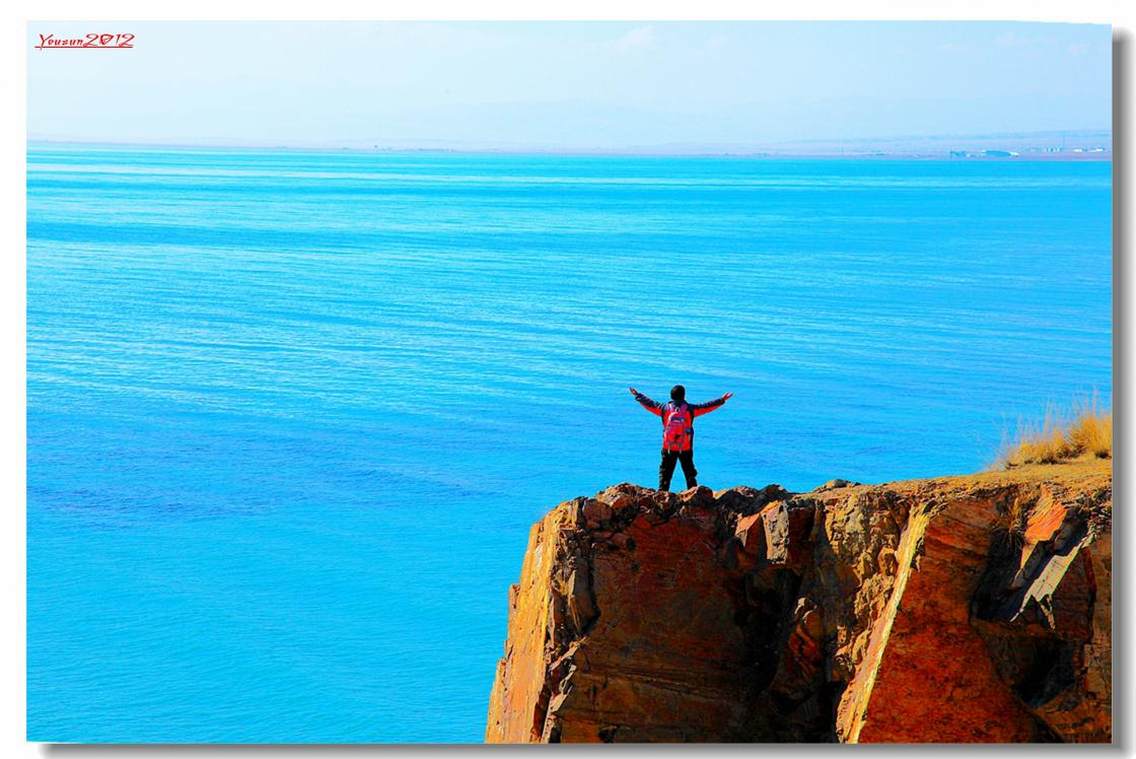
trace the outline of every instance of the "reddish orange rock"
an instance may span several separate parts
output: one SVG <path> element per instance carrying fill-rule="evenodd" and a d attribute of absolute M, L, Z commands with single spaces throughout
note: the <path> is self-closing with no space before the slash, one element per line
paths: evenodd
<path fill-rule="evenodd" d="M 740 550 L 754 561 L 765 558 L 765 525 L 761 512 L 742 517 L 738 520 L 735 532 Z"/>
<path fill-rule="evenodd" d="M 1010 472 L 866 486 L 839 481 L 807 494 L 793 495 L 776 486 L 669 494 L 625 484 L 561 504 L 533 528 L 519 584 L 511 589 L 507 641 L 493 684 L 485 739 L 490 742 L 674 741 L 766 741 L 929 742 L 1109 741 L 1111 737 L 1111 473 L 1107 462 L 1085 461 L 1066 465 L 1018 468 Z"/>

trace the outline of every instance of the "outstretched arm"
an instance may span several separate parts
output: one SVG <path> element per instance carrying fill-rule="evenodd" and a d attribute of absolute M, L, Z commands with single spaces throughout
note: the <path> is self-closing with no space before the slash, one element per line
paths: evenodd
<path fill-rule="evenodd" d="M 722 396 L 714 400 L 700 404 L 688 404 L 692 411 L 693 416 L 697 417 L 715 410 L 723 405 L 734 393 L 728 392 Z"/>
<path fill-rule="evenodd" d="M 658 416 L 662 416 L 662 405 L 641 393 L 633 387 L 629 389 L 635 400 L 647 410 Z"/>

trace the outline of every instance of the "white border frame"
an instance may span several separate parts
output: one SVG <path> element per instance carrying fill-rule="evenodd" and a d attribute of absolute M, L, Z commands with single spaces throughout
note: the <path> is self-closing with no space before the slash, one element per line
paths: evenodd
<path fill-rule="evenodd" d="M 559 0 L 539 4 L 517 0 L 484 0 L 476 4 L 450 0 L 424 0 L 382 4 L 351 0 L 327 0 L 306 4 L 265 0 L 204 0 L 158 4 L 141 0 L 105 0 L 97 4 L 75 0 L 15 0 L 5 4 L 0 66 L 0 92 L 7 104 L 0 128 L 3 137 L 0 168 L 3 251 L 0 289 L 0 398 L 0 479 L 5 489 L 2 602 L 7 612 L 0 630 L 3 694 L 0 717 L 5 755 L 15 755 L 180 756 L 296 753 L 329 756 L 379 751 L 388 755 L 416 755 L 465 749 L 426 746 L 376 747 L 57 747 L 25 743 L 25 695 L 26 321 L 26 53 L 30 38 L 25 24 L 33 20 L 162 20 L 471 19 L 741 20 L 1008 20 L 1113 24 L 1114 30 L 1114 410 L 1117 414 L 1115 513 L 1114 620 L 1114 739 L 1122 755 L 1134 755 L 1132 654 L 1122 645 L 1132 637 L 1133 563 L 1127 556 L 1133 543 L 1126 471 L 1135 471 L 1127 437 L 1132 380 L 1127 360 L 1131 345 L 1131 312 L 1119 295 L 1133 292 L 1128 225 L 1134 206 L 1127 185 L 1133 163 L 1129 157 L 1132 47 L 1136 18 L 1136 2 L 1116 0 L 1037 1 L 1021 0 L 960 1 L 938 0 L 798 0 L 794 2 L 715 0 L 682 3 L 644 0 Z M 850 749 L 838 747 L 615 747 L 621 755 L 659 752 L 793 755 L 826 754 Z M 1049 747 L 1024 745 L 1009 747 L 862 747 L 854 750 L 876 753 L 1033 753 Z M 579 752 L 585 747 L 560 747 L 548 750 Z M 1077 748 L 1053 746 L 1064 754 Z M 509 751 L 506 746 L 478 750 Z"/>

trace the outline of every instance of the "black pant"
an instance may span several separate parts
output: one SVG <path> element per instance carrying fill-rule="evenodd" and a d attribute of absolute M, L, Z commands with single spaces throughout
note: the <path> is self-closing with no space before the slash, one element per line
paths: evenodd
<path fill-rule="evenodd" d="M 676 462 L 681 462 L 682 468 L 686 481 L 687 488 L 695 487 L 697 483 L 696 479 L 697 471 L 694 466 L 692 449 L 683 451 L 672 451 L 663 449 L 659 472 L 659 490 L 669 490 L 672 477 L 675 468 Z"/>

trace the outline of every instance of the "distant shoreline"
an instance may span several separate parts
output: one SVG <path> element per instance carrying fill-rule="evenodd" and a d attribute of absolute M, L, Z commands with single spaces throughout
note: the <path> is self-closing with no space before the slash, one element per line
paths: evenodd
<path fill-rule="evenodd" d="M 867 151 L 863 152 L 793 151 L 710 151 L 610 150 L 506 148 L 388 147 L 218 144 L 165 143 L 161 142 L 145 143 L 45 139 L 27 139 L 27 147 L 133 148 L 147 150 L 252 151 L 281 151 L 327 153 L 493 155 L 525 156 L 683 158 L 730 158 L 760 160 L 904 160 L 966 162 L 1111 162 L 1113 157 L 1110 149 L 1093 152 L 1072 150 L 1057 152 L 1029 151 L 1008 155 L 983 155 L 983 151 Z M 968 152 L 968 155 L 952 155 L 952 152 Z"/>

